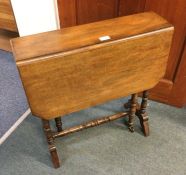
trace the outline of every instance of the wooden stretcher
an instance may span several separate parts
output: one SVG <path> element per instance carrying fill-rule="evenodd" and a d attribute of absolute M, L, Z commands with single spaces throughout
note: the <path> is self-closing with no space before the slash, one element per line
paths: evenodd
<path fill-rule="evenodd" d="M 139 14 L 107 20 L 63 29 L 14 39 L 11 42 L 14 55 L 16 62 L 29 104 L 33 115 L 42 118 L 44 130 L 45 131 L 53 163 L 55 168 L 59 167 L 60 163 L 54 143 L 54 139 L 83 129 L 99 125 L 103 123 L 127 116 L 129 117 L 128 126 L 130 131 L 134 132 L 133 121 L 136 114 L 139 117 L 145 136 L 149 135 L 148 119 L 146 111 L 148 90 L 154 87 L 164 75 L 166 68 L 174 27 L 161 17 L 152 12 L 147 12 Z M 130 102 L 126 105 L 129 109 L 118 114 L 89 122 L 63 131 L 62 127 L 61 116 L 93 106 L 104 103 L 111 100 L 127 96 L 132 95 Z M 56 132 L 51 131 L 49 123 L 51 119 L 55 119 L 57 128 Z M 137 97 L 139 92 L 143 92 L 141 106 L 137 102 Z"/>

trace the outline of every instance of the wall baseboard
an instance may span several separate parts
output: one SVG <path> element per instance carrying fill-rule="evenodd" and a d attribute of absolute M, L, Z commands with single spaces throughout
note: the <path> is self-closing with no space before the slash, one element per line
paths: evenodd
<path fill-rule="evenodd" d="M 14 124 L 15 125 L 11 125 L 13 126 L 0 138 L 0 146 L 11 134 L 24 120 L 31 112 L 29 108 L 26 112 L 25 110 L 25 113 L 21 116 L 20 117 Z"/>

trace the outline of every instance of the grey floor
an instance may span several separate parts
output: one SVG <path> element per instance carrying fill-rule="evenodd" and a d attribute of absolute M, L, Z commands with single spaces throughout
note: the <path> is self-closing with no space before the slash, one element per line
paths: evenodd
<path fill-rule="evenodd" d="M 151 135 L 147 138 L 144 137 L 140 129 L 139 121 L 135 119 L 135 133 L 130 133 L 124 123 L 123 119 L 104 125 L 79 132 L 56 140 L 56 144 L 62 165 L 58 170 L 54 169 L 50 160 L 49 154 L 45 138 L 41 127 L 41 123 L 39 119 L 30 115 L 15 131 L 0 147 L 0 175 L 78 175 L 166 175 L 182 175 L 186 174 L 186 109 L 179 109 L 158 103 L 150 101 L 148 110 L 150 117 L 150 123 Z M 1 134 L 17 120 L 22 112 L 27 108 L 26 100 L 24 94 L 11 54 L 0 51 L 0 81 L 1 85 L 0 92 L 0 130 Z M 128 99 L 120 99 L 102 105 L 63 117 L 64 127 L 66 128 L 94 118 L 112 114 L 123 110 L 122 104 Z"/>
<path fill-rule="evenodd" d="M 39 175 L 43 174 L 48 175 L 118 175 L 182 175 L 186 174 L 186 109 L 179 109 L 158 103 L 154 102 L 150 102 L 149 105 L 150 123 L 151 135 L 147 138 L 144 137 L 140 129 L 139 121 L 136 119 L 135 127 L 136 132 L 131 134 L 123 124 L 123 119 L 120 119 L 114 122 L 79 132 L 56 140 L 59 155 L 62 162 L 62 167 L 56 170 L 52 167 L 44 135 L 41 128 L 41 123 L 39 119 L 31 116 L 28 117 L 0 148 L 0 175 Z M 112 102 L 76 113 L 64 117 L 63 120 L 65 128 L 97 117 L 111 114 L 123 110 L 122 105 L 127 99 L 121 99 Z"/>
<path fill-rule="evenodd" d="M 20 117 L 28 108 L 27 102 L 24 91 L 22 86 L 14 60 L 11 53 L 10 53 L 0 50 L 0 139 L 9 129 Z"/>

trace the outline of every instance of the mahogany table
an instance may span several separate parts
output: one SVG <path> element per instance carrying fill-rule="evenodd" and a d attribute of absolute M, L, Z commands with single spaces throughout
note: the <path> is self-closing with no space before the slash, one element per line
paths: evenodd
<path fill-rule="evenodd" d="M 174 27 L 161 17 L 152 12 L 147 12 L 139 14 L 107 20 L 63 29 L 14 39 L 11 42 L 13 51 L 22 82 L 28 99 L 32 114 L 42 119 L 53 163 L 55 168 L 59 167 L 60 163 L 54 141 L 54 139 L 83 129 L 99 125 L 119 118 L 128 116 L 128 126 L 130 131 L 134 131 L 133 120 L 135 115 L 139 117 L 145 136 L 149 135 L 148 117 L 146 111 L 148 93 L 147 90 L 153 88 L 164 75 L 166 68 Z M 126 106 L 130 110 L 89 122 L 69 129 L 63 130 L 61 120 L 61 116 L 93 106 L 103 103 L 107 101 L 127 96 L 133 94 L 130 101 Z M 56 123 L 57 131 L 51 131 L 49 120 L 55 119 Z M 137 97 L 139 92 L 143 92 L 141 106 L 137 102 Z"/>

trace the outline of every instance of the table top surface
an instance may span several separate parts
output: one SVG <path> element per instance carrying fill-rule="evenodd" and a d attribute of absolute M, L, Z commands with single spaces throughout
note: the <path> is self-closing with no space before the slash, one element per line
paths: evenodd
<path fill-rule="evenodd" d="M 74 112 L 112 100 L 150 89 L 155 86 L 164 75 L 166 67 L 174 29 L 170 24 L 159 16 L 151 12 L 145 13 L 103 21 L 56 31 L 31 36 L 13 40 L 14 51 L 19 71 L 32 113 L 36 116 L 46 119 L 51 119 Z M 107 36 L 105 41 L 98 40 L 102 36 Z"/>
<path fill-rule="evenodd" d="M 84 48 L 89 46 L 107 42 L 111 42 L 114 40 L 131 37 L 137 35 L 155 31 L 159 30 L 163 28 L 171 27 L 171 25 L 164 19 L 158 15 L 153 12 L 145 12 L 147 13 L 142 13 L 128 16 L 111 19 L 92 23 L 88 24 L 71 27 L 49 32 L 42 33 L 13 39 L 11 42 L 13 49 L 13 51 L 16 61 L 21 61 L 34 58 L 39 57 L 75 50 L 80 48 Z M 105 41 L 101 41 L 100 38 L 104 36 L 106 36 Z"/>

